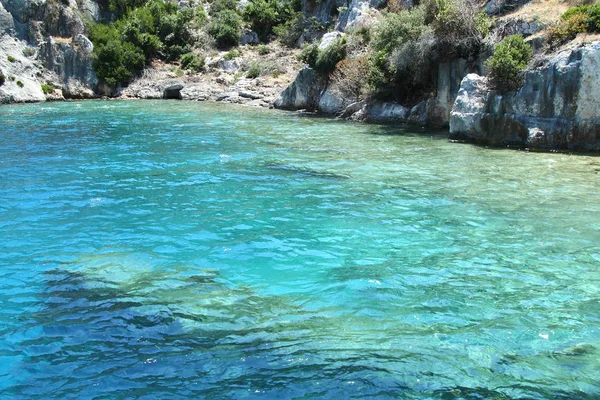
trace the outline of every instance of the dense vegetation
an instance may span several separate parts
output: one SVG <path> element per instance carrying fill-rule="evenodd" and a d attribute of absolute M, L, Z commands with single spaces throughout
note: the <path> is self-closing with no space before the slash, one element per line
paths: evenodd
<path fill-rule="evenodd" d="M 177 3 L 158 0 L 110 0 L 106 5 L 118 18 L 110 24 L 90 24 L 89 29 L 90 38 L 94 44 L 94 67 L 99 78 L 113 87 L 127 83 L 153 59 L 161 59 L 169 62 L 180 61 L 182 68 L 197 71 L 204 70 L 204 57 L 202 51 L 216 47 L 220 49 L 228 49 L 238 45 L 244 26 L 256 31 L 263 42 L 271 40 L 276 29 L 287 40 L 296 33 L 291 33 L 292 27 L 289 23 L 299 18 L 300 3 L 295 0 L 254 0 L 240 10 L 236 0 L 212 0 L 209 9 L 209 19 L 201 5 L 179 7 Z"/>
<path fill-rule="evenodd" d="M 201 25 L 207 20 L 202 8 L 187 7 L 181 9 L 174 3 L 157 0 L 150 0 L 143 6 L 125 12 L 123 17 L 108 25 L 100 24 L 94 24 L 90 26 L 90 37 L 94 44 L 94 69 L 99 77 L 111 86 L 126 83 L 137 73 L 143 69 L 152 58 L 160 58 L 169 61 L 176 61 L 184 54 L 191 52 L 192 48 L 192 29 L 194 25 Z"/>
<path fill-rule="evenodd" d="M 411 9 L 394 12 L 388 11 L 374 29 L 369 50 L 369 82 L 374 95 L 384 98 L 410 104 L 419 100 L 433 91 L 436 83 L 436 71 L 440 63 L 456 57 L 475 59 L 485 47 L 485 39 L 491 27 L 491 20 L 470 1 L 460 0 L 428 0 Z"/>

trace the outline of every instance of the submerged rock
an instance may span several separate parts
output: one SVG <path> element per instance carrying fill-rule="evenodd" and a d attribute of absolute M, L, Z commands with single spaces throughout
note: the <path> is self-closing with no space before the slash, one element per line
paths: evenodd
<path fill-rule="evenodd" d="M 370 104 L 366 112 L 365 119 L 369 121 L 380 122 L 405 122 L 409 114 L 409 109 L 399 104 L 384 102 L 377 102 Z"/>

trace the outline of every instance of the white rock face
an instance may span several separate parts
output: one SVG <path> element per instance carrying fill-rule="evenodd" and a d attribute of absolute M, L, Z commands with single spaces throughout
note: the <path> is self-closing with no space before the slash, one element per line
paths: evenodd
<path fill-rule="evenodd" d="M 4 33 L 14 35 L 15 33 L 15 28 L 14 21 L 12 16 L 3 6 L 0 1 L 0 35 Z"/>
<path fill-rule="evenodd" d="M 351 0 L 346 10 L 341 13 L 338 22 L 336 26 L 336 30 L 345 31 L 349 29 L 358 27 L 365 24 L 379 13 L 378 8 L 381 7 L 382 1 L 378 0 Z M 412 7 L 412 0 L 405 0 L 401 2 L 408 8 Z"/>
<path fill-rule="evenodd" d="M 450 134 L 468 134 L 474 137 L 478 137 L 483 134 L 481 124 L 481 116 L 485 111 L 487 95 L 488 91 L 486 79 L 476 74 L 468 74 L 463 80 L 450 115 Z"/>
<path fill-rule="evenodd" d="M 580 70 L 581 75 L 580 80 L 580 84 L 578 96 L 578 106 L 575 115 L 575 119 L 578 124 L 584 124 L 588 122 L 597 122 L 600 117 L 600 42 L 597 42 L 583 50 L 583 55 Z"/>
<path fill-rule="evenodd" d="M 23 51 L 28 48 L 25 43 L 13 37 L 6 35 L 0 36 L 0 70 L 5 76 L 5 82 L 0 88 L 0 103 L 21 102 L 28 102 L 42 101 L 47 98 L 42 91 L 38 77 L 42 72 L 33 59 L 23 54 Z"/>
<path fill-rule="evenodd" d="M 334 44 L 337 39 L 344 36 L 344 34 L 340 32 L 334 31 L 335 32 L 331 32 L 327 33 L 323 36 L 319 45 L 319 50 L 323 50 L 329 47 L 333 44 Z"/>

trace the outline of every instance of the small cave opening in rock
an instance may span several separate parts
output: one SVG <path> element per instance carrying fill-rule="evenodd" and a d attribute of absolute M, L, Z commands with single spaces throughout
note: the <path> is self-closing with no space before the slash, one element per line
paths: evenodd
<path fill-rule="evenodd" d="M 163 91 L 163 98 L 166 99 L 176 99 L 181 100 L 182 98 L 181 91 L 183 87 L 183 85 L 175 85 L 167 87 Z"/>

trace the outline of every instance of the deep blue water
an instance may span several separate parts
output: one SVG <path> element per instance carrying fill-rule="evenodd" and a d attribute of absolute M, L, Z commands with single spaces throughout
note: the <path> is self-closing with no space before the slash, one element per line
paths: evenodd
<path fill-rule="evenodd" d="M 592 156 L 511 151 L 448 143 L 442 132 L 425 132 L 418 129 L 355 124 L 207 102 L 91 102 L 0 106 L 0 398 L 31 399 L 349 398 L 522 399 L 599 398 L 600 390 L 600 159 Z"/>

